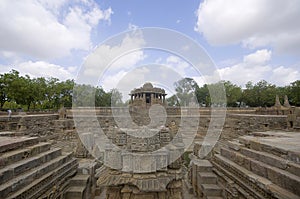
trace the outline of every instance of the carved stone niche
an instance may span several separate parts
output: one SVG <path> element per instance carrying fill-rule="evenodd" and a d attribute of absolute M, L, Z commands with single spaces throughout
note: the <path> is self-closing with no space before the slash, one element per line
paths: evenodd
<path fill-rule="evenodd" d="M 127 144 L 127 137 L 126 133 L 122 132 L 123 131 L 119 131 L 116 133 L 115 142 L 117 146 L 123 146 Z"/>

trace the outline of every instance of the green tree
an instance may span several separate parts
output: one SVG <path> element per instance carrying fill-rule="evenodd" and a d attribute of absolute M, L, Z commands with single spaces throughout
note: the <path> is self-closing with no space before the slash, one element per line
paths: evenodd
<path fill-rule="evenodd" d="M 191 78 L 184 78 L 174 83 L 175 90 L 179 99 L 179 101 L 180 105 L 184 106 L 188 106 L 190 102 L 195 101 L 196 99 L 195 91 L 198 89 L 198 84 Z"/>
<path fill-rule="evenodd" d="M 229 81 L 222 81 L 220 82 L 224 84 L 226 94 L 227 102 L 227 106 L 232 107 L 240 106 L 242 98 L 242 91 L 241 87 L 237 86 L 238 85 L 233 84 Z"/>
<path fill-rule="evenodd" d="M 124 106 L 124 104 L 122 100 L 122 93 L 116 89 L 115 88 L 110 91 L 111 99 L 111 106 L 115 106 L 118 107 L 120 106 Z"/>
<path fill-rule="evenodd" d="M 248 82 L 246 85 L 246 89 L 244 92 L 243 97 L 243 101 L 248 105 L 254 107 L 263 106 L 261 107 L 269 106 L 269 107 L 274 105 L 274 102 L 276 94 L 276 86 L 267 82 L 268 81 L 262 80 L 253 85 L 252 82 Z"/>
<path fill-rule="evenodd" d="M 50 78 L 46 80 L 46 83 L 47 85 L 45 94 L 46 100 L 44 104 L 44 108 L 48 109 L 57 108 L 55 109 L 59 108 L 60 101 L 59 96 L 60 98 L 58 83 L 59 83 L 59 79 L 55 78 Z"/>
<path fill-rule="evenodd" d="M 46 92 L 47 86 L 45 78 L 41 77 L 37 78 L 36 78 L 31 81 L 31 90 L 33 97 L 33 107 L 35 110 L 38 105 L 41 108 L 46 99 Z"/>
<path fill-rule="evenodd" d="M 295 106 L 300 106 L 300 80 L 298 80 L 296 81 L 291 83 L 289 87 L 288 86 L 288 91 L 291 104 Z"/>
<path fill-rule="evenodd" d="M 205 84 L 201 87 L 197 87 L 196 90 L 196 96 L 199 104 L 202 104 L 208 107 L 208 105 L 209 107 L 211 103 L 210 102 L 210 98 L 208 86 L 209 85 Z"/>
<path fill-rule="evenodd" d="M 97 102 L 97 88 L 94 87 L 90 85 L 82 84 L 77 84 L 74 86 L 73 93 L 73 106 L 78 107 L 94 107 L 96 102 Z"/>
<path fill-rule="evenodd" d="M 0 108 L 2 109 L 4 105 L 5 102 L 8 101 L 8 97 L 7 95 L 8 89 L 8 85 L 4 74 L 0 74 Z"/>
<path fill-rule="evenodd" d="M 180 105 L 178 99 L 176 95 L 172 95 L 172 96 L 166 99 L 168 106 L 179 106 Z"/>
<path fill-rule="evenodd" d="M 57 91 L 59 94 L 59 103 L 60 107 L 61 105 L 65 107 L 72 107 L 72 102 L 73 92 L 74 84 L 75 86 L 74 80 L 66 80 L 66 81 L 58 83 L 58 86 Z"/>

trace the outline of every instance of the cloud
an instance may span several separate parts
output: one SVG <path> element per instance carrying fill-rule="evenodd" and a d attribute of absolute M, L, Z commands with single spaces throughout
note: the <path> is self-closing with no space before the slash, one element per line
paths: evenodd
<path fill-rule="evenodd" d="M 116 88 L 122 93 L 123 99 L 125 102 L 128 98 L 129 99 L 128 95 L 132 89 L 137 88 L 144 84 L 147 78 L 146 75 L 152 72 L 146 67 L 140 67 L 134 69 L 130 71 L 121 70 L 115 74 L 109 75 L 105 75 L 100 83 L 104 90 L 108 91 L 114 88 Z"/>
<path fill-rule="evenodd" d="M 186 71 L 190 66 L 191 65 L 187 63 L 187 62 L 176 56 L 173 56 L 173 55 L 166 58 L 166 62 L 165 65 L 166 65 L 173 69 L 174 70 L 183 77 L 186 77 L 187 76 Z"/>
<path fill-rule="evenodd" d="M 91 40 L 91 35 L 92 29 L 96 27 L 100 20 L 109 21 L 112 13 L 111 7 L 105 10 L 101 10 L 93 1 L 79 2 L 70 4 L 66 1 L 27 0 L 21 1 L 16 1 L 2 0 L 0 4 L 0 24 L 1 28 L 0 35 L 0 52 L 12 52 L 24 56 L 30 56 L 39 59 L 52 59 L 70 55 L 72 50 L 90 50 L 92 45 Z M 62 11 L 59 9 L 65 9 Z"/>
<path fill-rule="evenodd" d="M 128 25 L 128 30 L 129 30 L 133 31 L 138 29 L 138 26 L 134 24 L 130 23 Z"/>
<path fill-rule="evenodd" d="M 246 56 L 244 56 L 244 63 L 253 64 L 263 64 L 270 60 L 271 58 L 272 52 L 268 50 L 264 49 L 262 50 L 258 50 L 254 53 L 250 54 Z"/>
<path fill-rule="evenodd" d="M 117 71 L 133 68 L 136 64 L 145 59 L 146 56 L 141 48 L 144 46 L 145 42 L 142 33 L 139 31 L 134 31 L 129 33 L 124 36 L 114 38 L 111 42 L 115 44 L 109 44 L 107 43 L 100 46 L 96 49 L 94 53 L 89 56 L 86 61 L 82 70 L 83 76 L 92 77 L 99 76 L 99 71 L 109 70 L 114 73 L 119 72 Z"/>
<path fill-rule="evenodd" d="M 33 61 L 28 61 L 26 62 L 19 63 L 14 66 L 15 67 L 7 66 L 1 66 L 0 73 L 4 73 L 8 72 L 13 69 L 19 71 L 21 75 L 28 75 L 34 78 L 37 77 L 44 77 L 48 78 L 52 77 L 57 78 L 60 80 L 74 79 L 76 71 L 76 67 L 68 67 L 66 68 L 62 66 L 53 64 L 47 62 L 41 61 L 31 62 Z"/>
<path fill-rule="evenodd" d="M 300 73 L 295 69 L 291 67 L 281 66 L 275 66 L 270 64 L 269 62 L 271 59 L 272 52 L 270 50 L 262 49 L 255 52 L 251 54 L 244 56 L 243 61 L 239 63 L 219 69 L 218 70 L 222 80 L 228 80 L 236 84 L 243 86 L 249 81 L 251 81 L 255 83 L 261 80 L 265 80 L 274 84 L 281 86 L 287 85 L 292 82 L 300 79 Z"/>
<path fill-rule="evenodd" d="M 223 80 L 229 81 L 240 86 L 245 87 L 245 85 L 248 81 L 252 81 L 253 83 L 257 83 L 258 81 L 265 80 L 269 82 L 278 86 L 285 86 L 290 84 L 290 83 L 300 79 L 300 72 L 296 69 L 292 67 L 271 65 L 269 62 L 271 61 L 271 56 L 272 52 L 270 50 L 262 49 L 263 50 L 258 50 L 253 53 L 244 56 L 242 62 L 227 66 L 228 67 L 221 68 L 214 71 L 213 75 L 208 76 L 206 75 L 198 77 L 192 77 L 197 82 L 199 86 L 206 84 L 215 83 L 219 81 L 219 76 Z"/>
<path fill-rule="evenodd" d="M 244 46 L 250 48 L 258 48 L 270 45 L 278 52 L 291 53 L 299 54 L 300 50 L 300 21 L 298 20 L 300 17 L 300 1 L 296 0 L 283 1 L 279 0 L 245 0 L 241 1 L 237 0 L 229 0 L 225 1 L 217 0 L 204 0 L 200 4 L 196 14 L 198 19 L 195 28 L 196 31 L 202 34 L 212 45 L 223 45 L 240 43 Z"/>

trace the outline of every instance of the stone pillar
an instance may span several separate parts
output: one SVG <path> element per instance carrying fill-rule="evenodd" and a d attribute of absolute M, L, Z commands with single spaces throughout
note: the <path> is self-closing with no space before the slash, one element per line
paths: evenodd
<path fill-rule="evenodd" d="M 154 94 L 152 92 L 150 96 L 151 106 L 153 104 L 154 96 Z"/>

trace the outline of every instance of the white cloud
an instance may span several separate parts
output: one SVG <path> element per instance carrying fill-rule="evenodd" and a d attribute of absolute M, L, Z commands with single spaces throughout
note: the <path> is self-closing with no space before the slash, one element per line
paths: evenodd
<path fill-rule="evenodd" d="M 241 43 L 245 46 L 251 48 L 257 48 L 269 45 L 273 46 L 276 51 L 288 53 L 295 53 L 299 54 L 300 50 L 300 21 L 298 20 L 300 17 L 300 0 L 294 0 L 285 1 L 279 0 L 245 0 L 241 1 L 237 0 L 229 0 L 225 1 L 219 0 L 204 0 L 200 5 L 197 14 L 198 19 L 195 30 L 203 34 L 206 39 L 212 44 L 219 45 L 224 45 L 228 44 Z"/>
<path fill-rule="evenodd" d="M 167 57 L 166 62 L 165 64 L 174 70 L 180 75 L 184 78 L 185 77 L 187 76 L 186 71 L 190 66 L 187 62 L 176 56 L 172 56 L 174 55 Z"/>
<path fill-rule="evenodd" d="M 26 0 L 22 1 L 16 1 L 2 0 L 0 3 L 0 24 L 1 28 L 0 35 L 0 51 L 12 52 L 21 55 L 31 56 L 36 58 L 51 59 L 70 55 L 72 50 L 89 50 L 91 47 L 91 30 L 96 27 L 100 20 L 104 20 L 109 21 L 112 13 L 111 8 L 102 11 L 96 4 L 91 1 L 88 3 L 76 2 L 80 3 L 80 7 L 75 3 L 66 5 L 68 9 L 64 8 L 63 12 L 58 12 L 60 8 L 62 8 L 67 1 Z"/>
<path fill-rule="evenodd" d="M 119 37 L 115 38 L 114 45 L 103 44 L 96 49 L 95 52 L 88 57 L 84 65 L 83 70 L 84 75 L 91 77 L 99 76 L 99 71 L 109 70 L 115 72 L 126 69 L 129 69 L 133 67 L 139 62 L 143 60 L 146 56 L 141 48 L 144 46 L 145 42 L 142 35 L 140 31 L 135 31 L 125 35 L 125 37 L 121 38 Z"/>
<path fill-rule="evenodd" d="M 290 83 L 300 79 L 300 75 L 299 71 L 296 70 L 292 68 L 288 68 L 283 66 L 279 66 L 273 70 L 271 74 L 270 79 L 275 81 L 277 84 L 282 85 L 286 85 L 290 84 Z"/>
<path fill-rule="evenodd" d="M 251 81 L 255 83 L 261 80 L 265 80 L 274 84 L 282 86 L 287 85 L 292 82 L 300 78 L 300 74 L 297 70 L 290 67 L 278 66 L 273 66 L 268 62 L 271 60 L 271 56 L 272 52 L 268 50 L 264 49 L 262 50 L 258 50 L 252 54 L 246 55 L 241 63 L 234 64 L 234 65 L 219 69 L 218 70 L 223 80 L 228 80 L 236 84 L 243 86 L 249 81 Z"/>
<path fill-rule="evenodd" d="M 29 61 L 20 63 L 14 65 L 14 67 L 8 66 L 1 66 L 0 73 L 4 73 L 8 72 L 13 69 L 19 71 L 21 75 L 28 75 L 34 78 L 35 77 L 45 77 L 47 78 L 52 77 L 60 79 L 58 80 L 74 79 L 76 71 L 76 67 L 67 67 L 67 68 L 57 65 L 42 61 L 32 62 L 33 61 Z"/>
<path fill-rule="evenodd" d="M 129 71 L 122 70 L 115 74 L 111 75 L 106 75 L 99 84 L 107 91 L 111 90 L 113 88 L 117 88 L 122 94 L 125 101 L 129 98 L 128 95 L 133 88 L 137 88 L 141 86 L 141 85 L 145 83 L 147 74 L 151 73 L 151 71 L 146 67 L 139 67 Z"/>
<path fill-rule="evenodd" d="M 244 56 L 244 63 L 253 64 L 263 64 L 270 60 L 271 58 L 272 52 L 268 50 L 264 49 L 262 50 L 258 50 L 254 53 L 250 54 L 246 56 Z"/>
<path fill-rule="evenodd" d="M 138 26 L 134 24 L 130 23 L 128 25 L 128 30 L 134 31 L 132 30 L 137 30 Z"/>
<path fill-rule="evenodd" d="M 220 80 L 218 77 L 221 76 L 221 80 L 228 80 L 237 85 L 244 87 L 248 81 L 252 81 L 253 83 L 257 83 L 258 81 L 265 80 L 271 83 L 276 85 L 281 86 L 289 85 L 290 83 L 300 79 L 300 72 L 292 67 L 280 66 L 274 66 L 269 63 L 271 56 L 272 52 L 268 50 L 264 49 L 262 50 L 258 50 L 250 55 L 245 55 L 242 62 L 231 65 L 214 71 L 213 75 L 208 76 L 206 75 L 199 77 L 193 77 L 200 87 L 204 84 L 214 83 Z"/>

